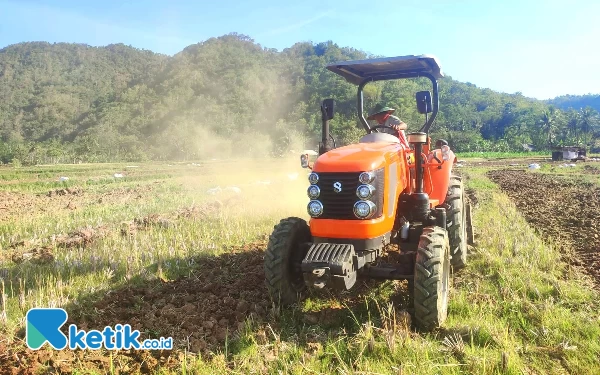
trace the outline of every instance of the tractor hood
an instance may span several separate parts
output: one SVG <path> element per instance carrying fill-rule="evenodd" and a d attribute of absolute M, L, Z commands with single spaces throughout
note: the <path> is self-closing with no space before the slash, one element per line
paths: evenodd
<path fill-rule="evenodd" d="M 376 142 L 378 143 L 359 143 L 337 148 L 329 151 L 318 157 L 312 170 L 316 172 L 359 172 L 377 169 L 384 166 L 387 160 L 391 158 L 395 153 L 397 155 L 401 147 L 398 143 Z"/>

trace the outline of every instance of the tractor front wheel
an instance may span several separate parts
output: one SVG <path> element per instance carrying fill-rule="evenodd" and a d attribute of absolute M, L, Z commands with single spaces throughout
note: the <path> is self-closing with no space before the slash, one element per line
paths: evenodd
<path fill-rule="evenodd" d="M 295 217 L 292 217 L 281 220 L 274 228 L 274 230 L 270 236 L 269 241 L 265 255 L 264 265 L 267 287 L 271 297 L 275 302 L 281 305 L 289 305 L 299 301 L 299 297 L 306 289 L 302 272 L 300 266 L 306 254 L 306 248 L 304 244 L 311 241 L 311 236 L 310 229 L 306 221 L 300 218 Z"/>
<path fill-rule="evenodd" d="M 424 227 L 419 243 L 416 258 L 413 287 L 414 305 L 414 318 L 417 327 L 425 331 L 429 331 L 438 327 L 446 320 L 449 288 L 450 260 L 450 247 L 447 232 L 439 227 Z"/>

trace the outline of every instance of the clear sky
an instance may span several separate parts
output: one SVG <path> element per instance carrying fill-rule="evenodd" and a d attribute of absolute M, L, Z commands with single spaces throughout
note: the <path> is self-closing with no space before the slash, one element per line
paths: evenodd
<path fill-rule="evenodd" d="M 527 96 L 544 99 L 566 94 L 600 93 L 600 26 L 597 17 L 600 12 L 600 1 L 596 0 L 486 0 L 394 0 L 370 1 L 358 0 L 328 1 L 310 0 L 294 1 L 276 0 L 214 1 L 168 0 L 93 1 L 79 0 L 0 0 L 0 48 L 23 41 L 77 42 L 96 46 L 119 43 L 172 55 L 191 44 L 232 32 L 248 35 L 263 46 L 281 50 L 300 41 L 322 42 L 327 40 L 378 55 L 395 56 L 414 54 L 433 54 L 438 57 L 446 74 L 458 80 L 508 93 L 521 92 Z"/>

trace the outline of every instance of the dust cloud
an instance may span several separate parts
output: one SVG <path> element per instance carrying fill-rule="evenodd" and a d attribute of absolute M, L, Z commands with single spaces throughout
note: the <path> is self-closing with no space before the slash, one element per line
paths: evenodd
<path fill-rule="evenodd" d="M 311 126 L 307 123 L 306 114 L 310 112 L 318 113 L 321 108 L 307 108 L 303 98 L 303 90 L 294 80 L 266 63 L 259 66 L 235 66 L 236 71 L 235 80 L 228 79 L 202 82 L 194 89 L 196 98 L 183 105 L 178 115 L 173 117 L 168 125 L 176 133 L 177 144 L 164 142 L 167 153 L 183 155 L 184 162 L 192 164 L 197 168 L 179 179 L 183 186 L 198 197 L 198 201 L 216 201 L 218 205 L 249 213 L 277 212 L 278 216 L 285 214 L 305 215 L 308 201 L 306 190 L 308 186 L 307 174 L 310 170 L 301 168 L 300 155 L 304 149 L 317 150 L 319 135 L 309 135 Z"/>
<path fill-rule="evenodd" d="M 302 140 L 296 140 L 287 145 L 277 157 L 268 152 L 273 146 L 271 136 L 244 134 L 243 146 L 231 139 L 205 132 L 206 147 L 202 149 L 205 156 L 202 160 L 189 164 L 192 169 L 183 176 L 179 177 L 177 182 L 200 202 L 207 202 L 231 216 L 258 217 L 284 217 L 291 216 L 306 217 L 306 206 L 309 200 L 306 192 L 309 185 L 307 176 L 311 170 L 300 167 L 300 155 L 304 149 Z"/>

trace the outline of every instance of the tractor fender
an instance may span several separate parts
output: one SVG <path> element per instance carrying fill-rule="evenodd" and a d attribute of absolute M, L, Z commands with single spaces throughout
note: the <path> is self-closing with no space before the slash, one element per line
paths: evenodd
<path fill-rule="evenodd" d="M 447 160 L 442 159 L 442 153 L 440 149 L 431 150 L 431 154 L 435 153 L 435 154 L 441 163 L 434 159 L 428 160 L 425 170 L 424 181 L 424 187 L 426 192 L 431 200 L 437 200 L 440 202 L 444 202 L 449 187 L 453 164 L 456 157 L 452 151 L 447 154 Z"/>

